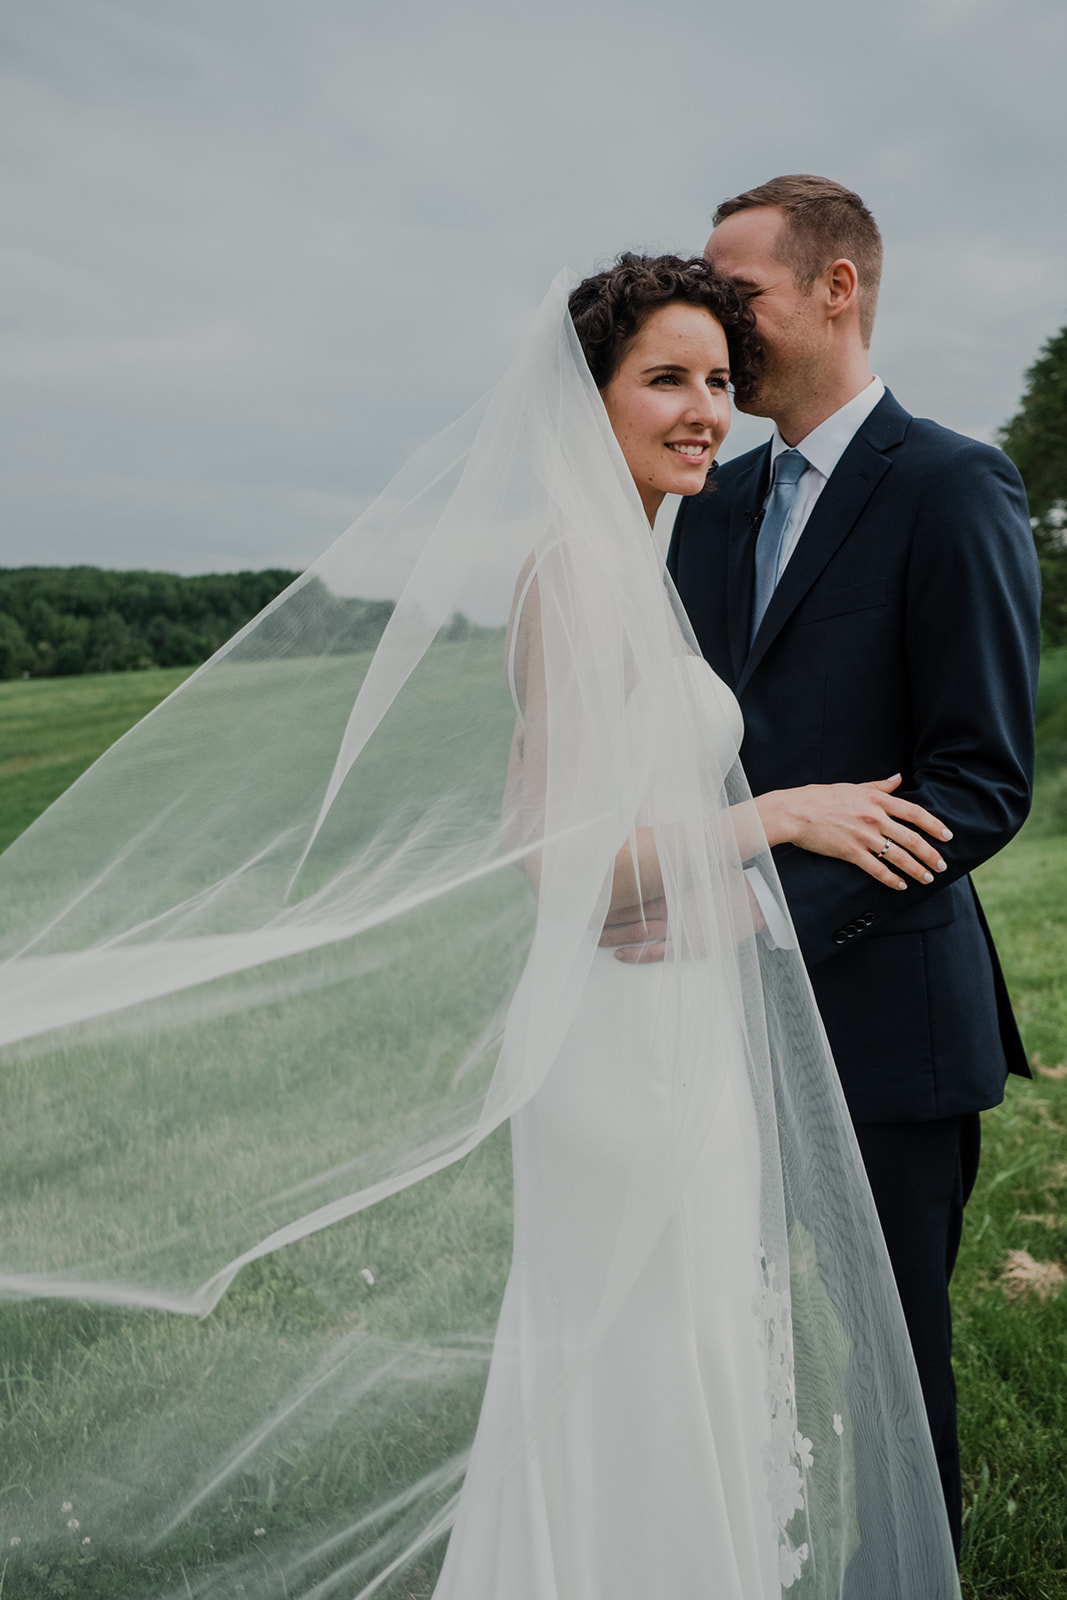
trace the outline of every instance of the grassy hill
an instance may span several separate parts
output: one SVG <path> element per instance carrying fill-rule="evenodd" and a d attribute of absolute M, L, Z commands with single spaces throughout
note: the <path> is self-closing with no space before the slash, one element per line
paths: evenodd
<path fill-rule="evenodd" d="M 980 892 L 992 923 L 1028 1048 L 1040 1063 L 1032 1084 L 1013 1079 L 1003 1106 L 985 1116 L 983 1171 L 969 1209 L 954 1298 L 966 1502 L 964 1591 L 969 1600 L 1067 1600 L 1067 1451 L 1067 1294 L 1009 1293 L 1004 1274 L 1011 1264 L 1040 1287 L 1067 1257 L 1067 651 L 1059 650 L 1045 660 L 1038 713 L 1038 786 L 1033 816 L 1018 839 L 978 874 Z M 168 693 L 190 669 L 175 669 L 0 683 L 0 845 L 6 845 L 109 744 Z M 131 1571 L 66 1570 L 62 1559 L 10 1570 L 4 1588 L 7 1553 L 0 1549 L 0 1594 L 32 1597 L 70 1593 L 129 1595 L 151 1592 L 164 1575 L 156 1569 L 147 1590 Z M 10 1442 L 22 1426 L 45 1426 L 21 1415 L 20 1360 L 18 1345 L 21 1308 L 0 1309 L 0 1348 L 14 1352 L 5 1365 L 6 1393 L 0 1387 L 0 1425 Z M 261 1314 L 265 1331 L 284 1310 L 284 1283 L 264 1295 Z M 33 1407 L 47 1403 L 43 1388 L 32 1389 Z"/>
<path fill-rule="evenodd" d="M 0 850 L 5 848 L 104 751 L 173 690 L 194 669 L 187 666 L 164 669 L 0 682 Z"/>

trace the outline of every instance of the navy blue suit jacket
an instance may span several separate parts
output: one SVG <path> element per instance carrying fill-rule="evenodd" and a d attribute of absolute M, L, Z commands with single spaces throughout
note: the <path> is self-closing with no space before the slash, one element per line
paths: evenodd
<path fill-rule="evenodd" d="M 949 868 L 930 885 L 891 891 L 853 865 L 781 845 L 775 857 L 853 1117 L 858 1122 L 925 1120 L 977 1110 L 1000 1102 L 1006 1071 L 1029 1073 L 993 944 L 968 873 L 1012 838 L 1029 809 L 1033 758 L 1033 711 L 1039 642 L 1039 583 L 1023 483 L 1001 452 L 906 413 L 888 391 L 853 438 L 819 498 L 749 650 L 755 524 L 768 484 L 770 446 L 763 446 L 723 466 L 710 490 L 681 504 L 667 562 L 706 659 L 737 694 L 745 720 L 742 760 L 754 793 L 815 782 L 862 781 L 903 773 L 901 793 L 927 807 L 955 832 L 942 851 Z"/>

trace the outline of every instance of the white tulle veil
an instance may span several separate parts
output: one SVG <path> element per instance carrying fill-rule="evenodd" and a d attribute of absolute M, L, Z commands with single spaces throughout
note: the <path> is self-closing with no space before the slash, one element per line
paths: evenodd
<path fill-rule="evenodd" d="M 0 1058 L 3 1067 L 4 1537 L 11 1584 L 79 1563 L 89 1593 L 289 1596 L 428 1595 L 464 1474 L 511 1249 L 508 1118 L 533 1097 L 560 1050 L 593 960 L 616 852 L 637 826 L 653 827 L 665 876 L 673 963 L 713 957 L 723 976 L 713 1004 L 683 985 L 656 1025 L 670 1129 L 635 1149 L 630 1194 L 583 1347 L 555 1391 L 536 1396 L 512 1451 L 528 1449 L 610 1327 L 675 1204 L 716 1106 L 716 1045 L 742 1037 L 759 1128 L 764 1332 L 774 1439 L 769 1477 L 779 1504 L 790 1596 L 936 1600 L 958 1594 L 921 1402 L 876 1222 L 801 959 L 755 932 L 743 869 L 777 883 L 736 757 L 735 713 L 726 697 L 714 728 L 689 670 L 696 650 L 572 330 L 564 277 L 550 291 L 526 345 L 489 399 L 415 455 L 376 503 L 304 576 L 90 769 L 0 860 Z M 377 591 L 384 559 L 403 579 L 392 620 L 372 657 L 353 645 L 353 598 Z M 518 735 L 508 669 L 525 708 Z"/>

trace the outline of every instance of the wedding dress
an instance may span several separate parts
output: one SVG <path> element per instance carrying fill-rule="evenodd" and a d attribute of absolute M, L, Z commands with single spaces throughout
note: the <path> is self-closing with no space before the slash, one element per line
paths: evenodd
<path fill-rule="evenodd" d="M 582 1600 L 677 1595 L 735 1600 L 958 1600 L 958 1585 L 920 1393 L 877 1221 L 799 952 L 754 924 L 746 871 L 785 907 L 740 765 L 738 708 L 700 659 L 574 334 L 561 278 L 507 376 L 483 404 L 415 455 L 371 509 L 312 569 L 108 753 L 0 858 L 0 1060 L 4 1089 L 0 1319 L 14 1363 L 1 1508 L 10 1593 L 36 1569 L 115 1562 L 115 1594 L 295 1599 Z M 670 945 L 662 965 L 627 968 L 598 948 L 617 850 L 652 829 L 668 908 Z M 386 593 L 400 598 L 373 658 L 359 655 L 352 599 Z"/>
<path fill-rule="evenodd" d="M 436 1600 L 641 1600 L 651 1594 L 715 1595 L 720 1600 L 778 1596 L 802 1563 L 783 1536 L 792 1502 L 777 1526 L 772 1512 L 770 1375 L 761 1309 L 760 1146 L 740 1029 L 722 1028 L 713 1054 L 698 1049 L 680 1070 L 710 1077 L 715 1101 L 707 1132 L 675 1204 L 607 1333 L 583 1362 L 641 1149 L 672 1137 L 666 1105 L 677 1061 L 665 1062 L 654 1019 L 678 1008 L 675 986 L 687 985 L 728 1019 L 732 1001 L 718 961 L 709 957 L 673 964 L 625 966 L 604 950 L 596 955 L 564 1047 L 536 1096 L 514 1116 L 514 1253 L 478 1433 Z M 709 710 L 706 733 L 727 769 L 735 759 L 742 729 L 736 704 L 701 661 L 684 662 Z M 685 784 L 665 753 L 650 781 L 677 807 Z M 555 1406 L 549 1398 L 572 1362 L 579 1370 Z"/>

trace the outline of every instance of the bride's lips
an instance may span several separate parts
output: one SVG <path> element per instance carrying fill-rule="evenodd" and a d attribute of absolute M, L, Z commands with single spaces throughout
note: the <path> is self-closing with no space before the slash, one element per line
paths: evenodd
<path fill-rule="evenodd" d="M 666 441 L 666 447 L 684 459 L 689 459 L 695 462 L 710 450 L 710 441 L 703 440 Z"/>

